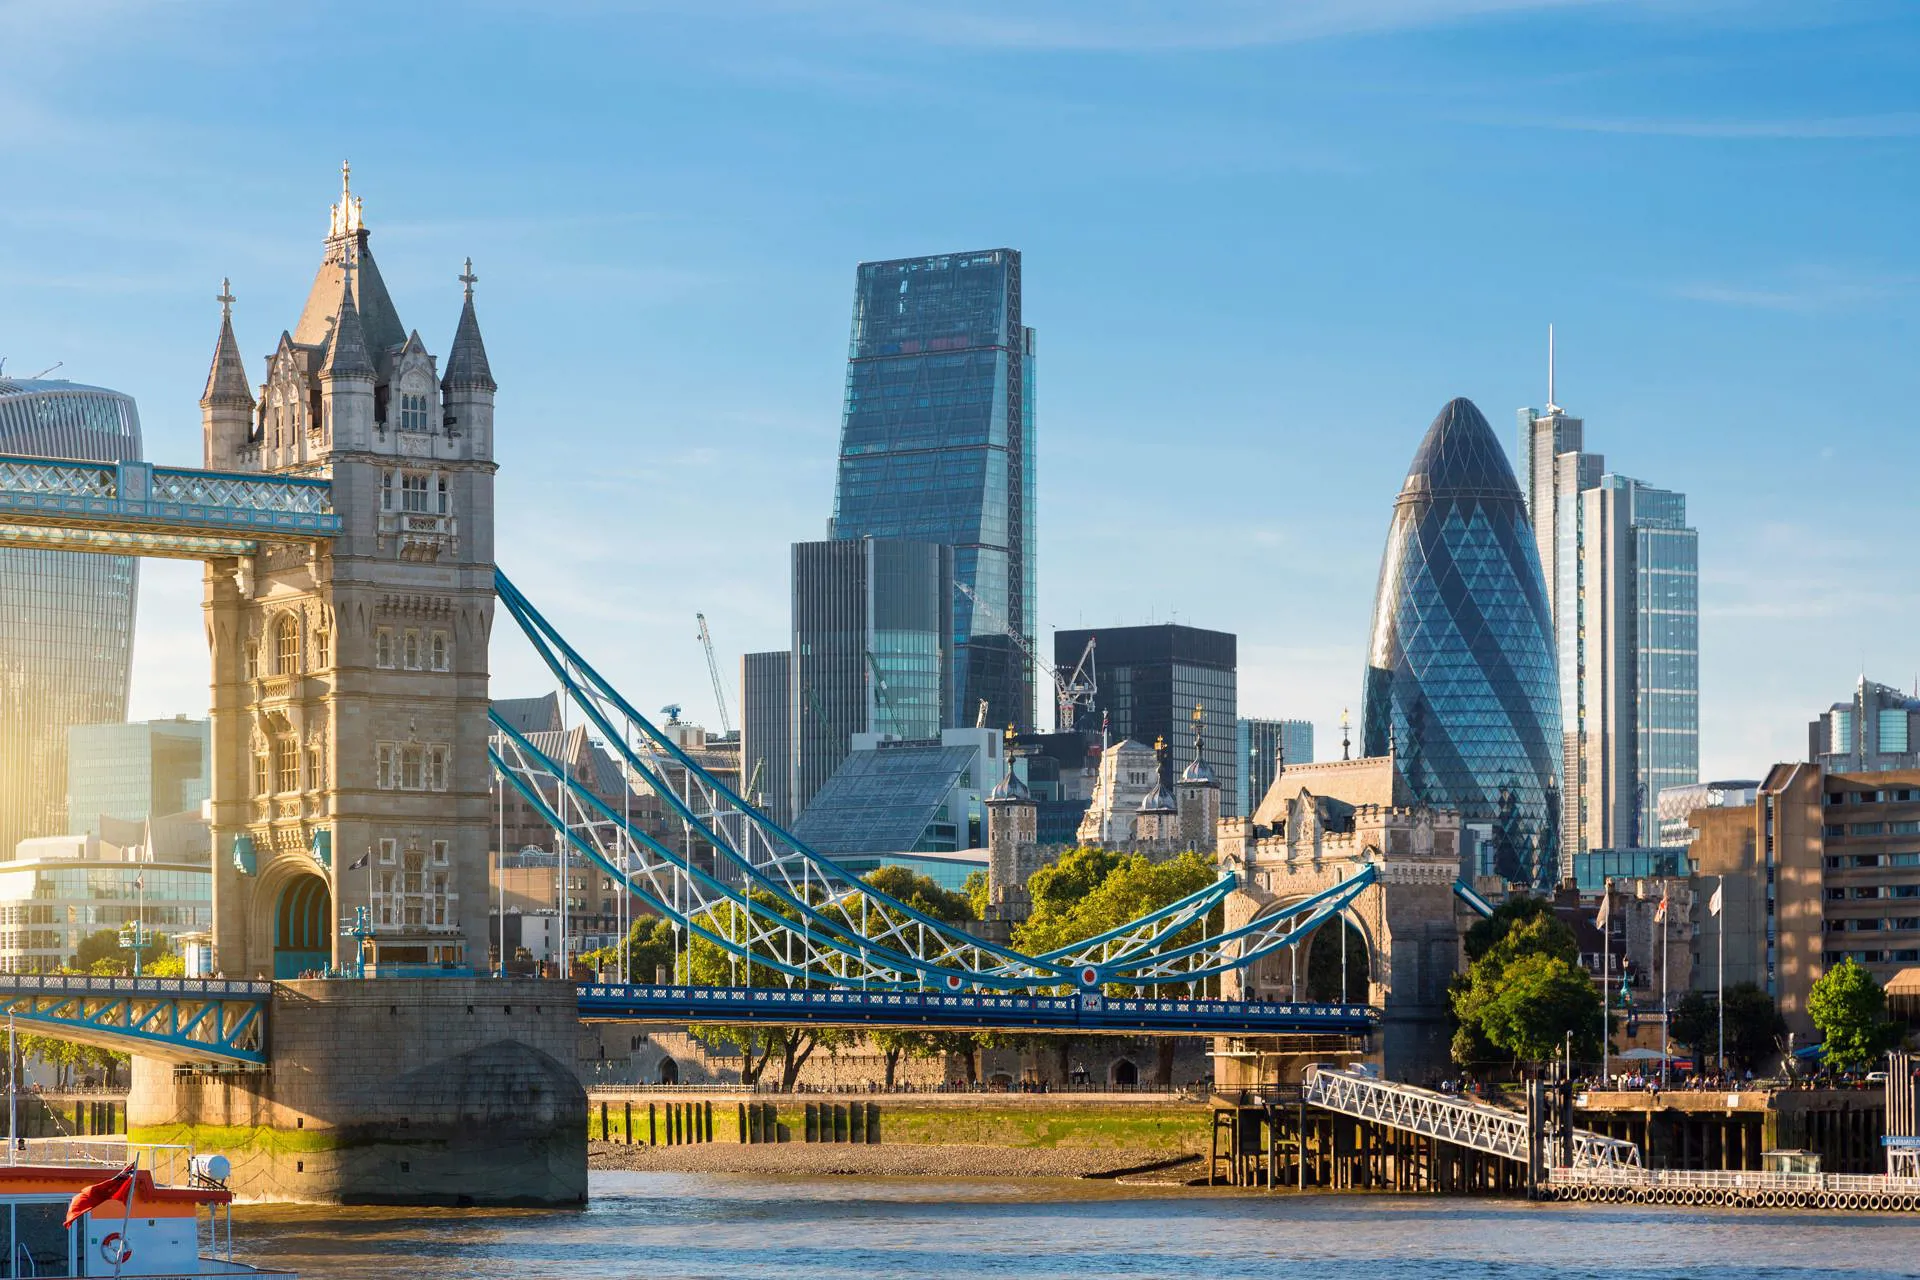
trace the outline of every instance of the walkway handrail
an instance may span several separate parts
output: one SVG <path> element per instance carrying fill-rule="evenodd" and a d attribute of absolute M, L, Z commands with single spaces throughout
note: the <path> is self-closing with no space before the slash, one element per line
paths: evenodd
<path fill-rule="evenodd" d="M 1354 1072 L 1308 1067 L 1303 1083 L 1304 1101 L 1321 1108 L 1441 1140 L 1525 1164 L 1529 1157 L 1527 1122 L 1524 1114 L 1399 1082 L 1384 1081 Z M 1574 1168 L 1639 1168 L 1640 1150 L 1630 1143 L 1579 1129 L 1574 1130 Z"/>

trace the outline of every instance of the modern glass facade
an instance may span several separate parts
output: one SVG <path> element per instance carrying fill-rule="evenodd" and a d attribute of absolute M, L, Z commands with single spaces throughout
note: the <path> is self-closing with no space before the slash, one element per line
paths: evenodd
<path fill-rule="evenodd" d="M 137 560 L 127 557 L 0 547 L 0 859 L 11 858 L 20 839 L 63 832 L 67 824 L 67 737 L 69 726 L 125 719 L 137 581 Z M 62 381 L 23 381 L 0 378 L 0 454 L 110 461 L 139 460 L 142 440 L 133 399 L 114 391 Z"/>
<path fill-rule="evenodd" d="M 1272 785 L 1282 745 L 1288 766 L 1314 762 L 1314 732 L 1311 722 L 1294 719 L 1239 718 L 1237 722 L 1235 758 L 1240 767 L 1235 815 L 1251 816 Z"/>
<path fill-rule="evenodd" d="M 133 862 L 80 862 L 65 860 L 44 860 L 0 866 L 0 972 L 48 972 L 70 962 L 81 940 L 93 933 L 117 929 L 142 917 L 153 934 L 170 936 L 211 928 L 212 878 L 210 866 Z"/>
<path fill-rule="evenodd" d="M 779 823 L 791 822 L 793 816 L 790 795 L 792 750 L 791 699 L 791 654 L 787 650 L 745 654 L 742 660 L 741 796 Z"/>
<path fill-rule="evenodd" d="M 848 753 L 853 734 L 870 732 L 908 740 L 938 739 L 954 682 L 949 647 L 954 608 L 954 549 L 934 544 L 871 538 L 794 544 L 789 719 L 792 750 L 789 802 L 799 816 Z"/>
<path fill-rule="evenodd" d="M 1423 439 L 1396 502 L 1379 578 L 1363 698 L 1363 745 L 1367 756 L 1394 754 L 1409 788 L 1426 803 L 1459 810 L 1465 823 L 1489 827 L 1491 864 L 1512 881 L 1551 885 L 1558 877 L 1560 718 L 1549 610 L 1533 533 L 1513 471 L 1485 419 L 1471 402 L 1458 398 L 1444 407 Z"/>
<path fill-rule="evenodd" d="M 68 833 L 100 834 L 102 818 L 138 821 L 199 810 L 202 801 L 210 797 L 210 721 L 181 718 L 148 722 L 75 726 L 69 730 L 68 779 Z"/>
<path fill-rule="evenodd" d="M 1148 746 L 1165 739 L 1176 776 L 1191 758 L 1195 708 L 1200 709 L 1204 759 L 1222 788 L 1223 812 L 1231 814 L 1242 769 L 1237 750 L 1237 639 L 1233 634 L 1174 624 L 1059 631 L 1055 633 L 1055 664 L 1070 671 L 1090 640 L 1094 639 L 1098 690 L 1092 710 L 1082 712 L 1081 728 L 1098 739 L 1103 730 L 1112 743 L 1130 739 Z"/>
<path fill-rule="evenodd" d="M 832 530 L 835 539 L 882 538 L 938 543 L 954 548 L 954 575 L 984 607 L 963 596 L 955 603 L 951 636 L 956 674 L 941 725 L 973 724 L 979 701 L 988 703 L 987 724 L 1033 728 L 1034 694 L 1031 666 L 1004 634 L 1009 627 L 1032 643 L 1035 613 L 1035 337 L 1021 322 L 1021 255 L 1010 248 L 861 264 L 858 269 Z"/>

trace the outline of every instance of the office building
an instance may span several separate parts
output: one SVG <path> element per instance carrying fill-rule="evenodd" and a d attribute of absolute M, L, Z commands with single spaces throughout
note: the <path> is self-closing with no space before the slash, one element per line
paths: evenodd
<path fill-rule="evenodd" d="M 1920 768 L 1920 700 L 1888 685 L 1870 682 L 1862 674 L 1849 701 L 1836 703 L 1809 725 L 1809 760 L 1831 771 L 1866 772 Z"/>
<path fill-rule="evenodd" d="M 127 557 L 0 547 L 0 850 L 10 851 L 21 839 L 64 832 L 68 824 L 67 765 L 69 727 L 125 720 L 137 581 L 137 560 Z M 0 379 L 0 453 L 104 461 L 138 460 L 141 455 L 140 426 L 134 400 L 118 392 L 64 381 Z"/>
<path fill-rule="evenodd" d="M 1203 739 L 1203 759 L 1219 783 L 1226 803 L 1234 803 L 1242 767 L 1237 757 L 1237 639 L 1233 634 L 1177 624 L 1150 625 L 1057 631 L 1054 639 L 1056 664 L 1070 671 L 1092 639 L 1098 656 L 1098 690 L 1092 707 L 1083 714 L 1082 728 L 1115 744 L 1127 738 L 1148 746 L 1156 743 L 1177 744 L 1183 757 L 1198 725 Z"/>
<path fill-rule="evenodd" d="M 1585 452 L 1584 423 L 1555 404 L 1550 339 L 1549 402 L 1544 412 L 1519 410 L 1527 502 L 1552 620 L 1562 718 L 1561 875 L 1572 875 L 1571 856 L 1580 851 L 1653 844 L 1660 839 L 1659 793 L 1698 780 L 1698 533 L 1686 525 L 1685 496 L 1607 472 L 1602 454 Z"/>
<path fill-rule="evenodd" d="M 1689 846 L 1697 833 L 1691 818 L 1697 809 L 1748 806 L 1756 799 L 1760 783 L 1756 780 L 1724 780 L 1709 782 L 1700 782 L 1664 788 L 1658 793 L 1659 846 L 1671 848 Z"/>
<path fill-rule="evenodd" d="M 1549 885 L 1558 879 L 1560 719 L 1548 606 L 1537 551 L 1520 488 L 1491 428 L 1472 402 L 1456 398 L 1442 409 L 1421 442 L 1396 501 L 1378 583 L 1361 712 L 1364 756 L 1389 757 L 1417 801 L 1459 812 L 1463 827 L 1489 847 L 1492 867 L 1511 882 Z M 1463 872 L 1478 871 L 1463 849 Z"/>
<path fill-rule="evenodd" d="M 1313 763 L 1314 759 L 1313 725 L 1307 720 L 1242 718 L 1237 719 L 1234 757 L 1240 768 L 1235 815 L 1251 816 L 1264 798 L 1275 776 L 1278 763 L 1283 757 L 1288 765 Z"/>
<path fill-rule="evenodd" d="M 1699 912 L 1695 964 L 1704 981 L 1713 981 L 1724 927 L 1727 984 L 1753 981 L 1773 994 L 1791 1029 L 1807 1044 L 1813 1029 L 1806 1005 L 1814 982 L 1840 960 L 1850 956 L 1884 984 L 1902 969 L 1920 964 L 1920 769 L 1856 773 L 1829 772 L 1816 763 L 1778 763 L 1769 770 L 1752 803 L 1695 810 L 1692 821 L 1699 832 L 1687 852 L 1703 899 L 1725 884 L 1724 913 Z"/>
<path fill-rule="evenodd" d="M 791 701 L 792 656 L 789 650 L 743 654 L 741 685 L 742 694 L 741 769 L 744 780 L 741 797 L 778 823 L 791 823 L 792 742 Z"/>
<path fill-rule="evenodd" d="M 971 593 L 955 602 L 949 634 L 956 674 L 938 727 L 975 724 L 980 702 L 987 703 L 984 724 L 1034 728 L 1034 690 L 1031 666 L 1006 633 L 1010 629 L 1032 645 L 1035 628 L 1035 337 L 1022 318 L 1021 258 L 1017 250 L 999 250 L 863 263 L 858 269 L 831 537 L 840 539 L 883 538 L 942 544 L 954 548 L 954 578 Z"/>
<path fill-rule="evenodd" d="M 954 680 L 950 646 L 954 608 L 954 549 L 930 543 L 863 538 L 798 544 L 793 547 L 789 725 L 791 743 L 789 801 L 795 814 L 801 815 L 850 750 L 854 735 L 869 733 L 900 740 L 938 739 Z"/>
<path fill-rule="evenodd" d="M 196 815 L 210 794 L 210 722 L 179 717 L 170 720 L 74 726 L 68 730 L 68 833 L 100 834 L 102 817 L 133 821 L 191 812 Z"/>
<path fill-rule="evenodd" d="M 140 827 L 118 835 L 129 842 L 123 845 L 99 835 L 40 837 L 23 841 L 12 860 L 0 864 L 0 972 L 46 973 L 71 965 L 82 940 L 94 933 L 118 930 L 141 919 L 154 940 L 210 929 L 212 919 L 212 874 L 205 852 L 206 828 L 197 822 L 202 852 L 186 861 L 148 858 Z"/>
<path fill-rule="evenodd" d="M 800 841 L 853 870 L 848 858 L 868 858 L 867 870 L 900 854 L 949 854 L 985 846 L 983 798 L 1004 772 L 1003 735 L 991 729 L 946 729 L 930 740 L 901 740 L 873 733 L 855 734 L 848 754 L 821 787 L 793 827 Z"/>
<path fill-rule="evenodd" d="M 1698 548 L 1696 531 L 1686 525 L 1684 496 L 1611 473 L 1580 495 L 1581 621 L 1576 642 L 1583 671 L 1580 808 L 1582 848 L 1651 845 L 1659 833 L 1658 796 L 1662 789 L 1696 782 L 1699 764 Z"/>

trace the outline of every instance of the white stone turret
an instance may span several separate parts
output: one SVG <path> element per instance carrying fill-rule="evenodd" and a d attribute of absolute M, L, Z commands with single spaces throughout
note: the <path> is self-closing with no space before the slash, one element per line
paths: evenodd
<path fill-rule="evenodd" d="M 232 460 L 245 445 L 253 429 L 256 402 L 247 384 L 244 362 L 232 327 L 231 306 L 234 301 L 229 280 L 223 279 L 221 296 L 222 321 L 214 356 L 200 405 L 203 411 L 203 459 L 206 466 L 231 466 Z"/>

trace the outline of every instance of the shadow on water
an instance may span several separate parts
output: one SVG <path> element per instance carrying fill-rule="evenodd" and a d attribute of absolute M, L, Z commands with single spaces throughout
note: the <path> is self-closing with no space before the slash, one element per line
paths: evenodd
<path fill-rule="evenodd" d="M 652 1280 L 879 1280 L 883 1277 L 1030 1277 L 1041 1280 L 1129 1277 L 1214 1280 L 1272 1276 L 1298 1280 L 1302 1266 L 1357 1280 L 1665 1280 L 1746 1276 L 1784 1280 L 1879 1280 L 1913 1275 L 1920 1255 L 1920 1226 L 1897 1216 L 1708 1212 L 1415 1197 L 1276 1196 L 1051 1180 L 924 1180 L 596 1173 L 588 1209 L 550 1212 L 252 1207 L 237 1212 L 236 1243 L 251 1261 L 298 1268 L 307 1280 L 648 1277 Z"/>

